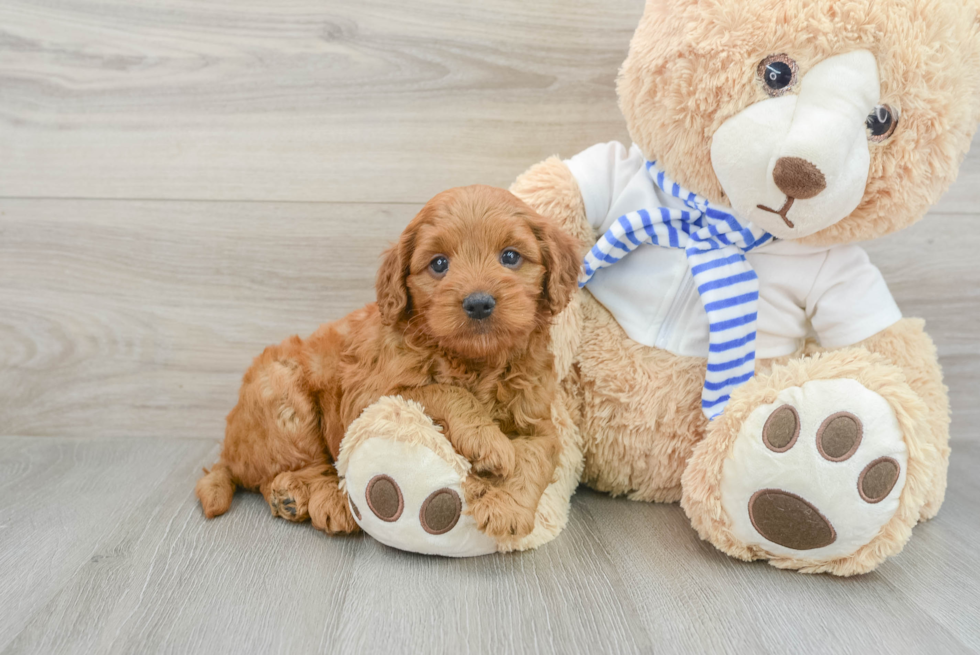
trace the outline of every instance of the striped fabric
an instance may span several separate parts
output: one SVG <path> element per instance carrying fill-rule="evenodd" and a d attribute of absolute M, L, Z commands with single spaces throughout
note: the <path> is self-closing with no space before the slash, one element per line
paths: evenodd
<path fill-rule="evenodd" d="M 727 211 L 711 206 L 707 200 L 684 189 L 669 179 L 655 162 L 647 162 L 646 168 L 654 183 L 665 192 L 682 200 L 687 210 L 660 207 L 640 210 L 620 217 L 587 254 L 580 273 L 579 286 L 583 287 L 599 269 L 611 266 L 641 245 L 648 244 L 685 250 L 709 323 L 709 349 L 706 378 L 702 393 L 702 409 L 710 420 L 721 414 L 734 390 L 754 376 L 756 331 L 759 291 L 758 278 L 744 254 L 772 239 L 771 235 L 749 223 L 743 223 Z"/>

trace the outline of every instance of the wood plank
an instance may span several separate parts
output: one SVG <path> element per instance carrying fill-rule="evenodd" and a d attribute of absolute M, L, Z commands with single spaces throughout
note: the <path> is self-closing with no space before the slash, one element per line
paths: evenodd
<path fill-rule="evenodd" d="M 118 521 L 89 562 L 25 624 L 7 650 L 11 652 L 62 653 L 121 652 L 234 652 L 233 642 L 240 652 L 271 652 L 294 643 L 297 636 L 317 636 L 337 620 L 336 607 L 342 602 L 358 540 L 327 540 L 307 526 L 296 526 L 273 520 L 260 496 L 238 496 L 227 519 L 207 523 L 193 497 L 193 485 L 200 472 L 199 465 L 212 461 L 218 452 L 215 443 L 202 441 L 210 452 L 193 465 L 174 471 L 162 492 L 138 505 L 124 520 Z M 181 637 L 190 637 L 195 643 L 186 645 Z"/>
<path fill-rule="evenodd" d="M 335 205 L 236 203 L 133 203 L 0 201 L 0 351 L 0 433 L 40 436 L 186 436 L 216 438 L 223 434 L 223 417 L 235 403 L 242 372 L 263 347 L 297 333 L 304 334 L 373 300 L 373 283 L 379 255 L 418 209 L 407 205 Z"/>
<path fill-rule="evenodd" d="M 116 522 L 97 550 L 58 593 L 35 611 L 4 652 L 71 653 L 196 652 L 526 652 L 549 653 L 614 651 L 624 653 L 650 652 L 652 646 L 632 607 L 621 600 L 622 581 L 580 516 L 563 539 L 533 553 L 460 560 L 412 555 L 389 549 L 366 537 L 327 538 L 306 524 L 296 525 L 272 518 L 262 498 L 255 494 L 239 494 L 229 515 L 205 522 L 191 490 L 200 469 L 188 467 L 173 471 L 164 490 L 131 507 L 131 514 Z M 29 548 L 16 554 L 31 567 L 38 564 Z M 73 508 L 73 496 L 64 488 L 57 500 Z M 113 466 L 104 472 L 109 479 L 120 473 Z"/>
<path fill-rule="evenodd" d="M 970 214 L 954 214 L 935 211 L 917 224 L 897 234 L 862 244 L 883 274 L 904 315 L 926 318 L 926 328 L 937 345 L 946 383 L 949 388 L 953 419 L 951 435 L 954 440 L 980 441 L 980 406 L 976 403 L 980 389 L 980 337 L 975 326 L 980 322 L 980 268 L 976 255 L 980 246 L 980 232 L 977 228 L 977 210 Z"/>
<path fill-rule="evenodd" d="M 223 434 L 223 417 L 234 404 L 242 372 L 263 347 L 296 333 L 307 334 L 322 322 L 335 319 L 373 299 L 373 278 L 380 253 L 417 211 L 418 205 L 30 200 L 0 200 L 0 426 L 0 433 L 40 436 L 181 436 L 215 438 Z M 980 243 L 971 215 L 937 214 L 909 230 L 867 245 L 906 314 L 925 317 L 938 346 L 953 400 L 955 439 L 980 440 L 980 410 L 974 400 L 980 385 L 980 345 L 974 328 L 980 318 L 980 269 L 974 262 Z"/>
<path fill-rule="evenodd" d="M 906 549 L 870 574 L 849 578 L 804 575 L 774 569 L 764 562 L 742 563 L 728 557 L 696 536 L 679 505 L 632 504 L 581 489 L 575 498 L 574 511 L 587 513 L 594 523 L 599 538 L 627 585 L 626 591 L 656 644 L 668 644 L 667 652 L 853 653 L 858 652 L 980 652 L 980 600 L 974 580 L 980 579 L 975 553 L 980 527 L 975 520 L 977 491 L 972 472 L 980 462 L 980 449 L 975 442 L 961 446 L 956 453 L 946 504 L 937 518 L 916 528 Z"/>
<path fill-rule="evenodd" d="M 171 488 L 174 470 L 183 472 L 183 480 L 215 451 L 213 443 L 197 440 L 73 440 L 0 437 L 0 613 L 0 652 L 13 641 L 29 618 L 42 609 L 67 584 L 88 567 L 98 568 L 142 544 L 136 532 L 114 544 L 115 551 L 98 547 L 138 508 L 152 509 L 161 495 Z M 188 487 L 180 489 L 182 497 L 187 495 Z"/>
<path fill-rule="evenodd" d="M 417 556 L 388 549 L 366 537 L 327 538 L 309 527 L 271 518 L 262 498 L 255 494 L 239 494 L 229 515 L 205 522 L 191 492 L 200 465 L 215 457 L 216 445 L 209 441 L 17 439 L 0 439 L 0 505 L 3 579 L 0 648 L 1 653 L 266 652 L 700 652 L 980 652 L 980 628 L 974 620 L 980 607 L 980 570 L 972 554 L 980 529 L 973 519 L 978 488 L 972 472 L 980 463 L 980 443 L 961 446 L 951 472 L 949 498 L 938 519 L 918 527 L 906 550 L 872 574 L 848 579 L 802 575 L 732 560 L 698 539 L 678 506 L 635 503 L 583 490 L 574 497 L 569 527 L 558 540 L 534 552 L 461 560 Z M 30 494 L 8 492 L 28 487 Z"/>
<path fill-rule="evenodd" d="M 287 3 L 174 1 L 8 0 L 0 6 L 0 152 L 0 197 L 48 197 L 421 202 L 443 188 L 477 182 L 506 186 L 519 171 L 551 154 L 571 155 L 596 142 L 628 138 L 615 96 L 614 79 L 642 10 L 642 0 L 596 6 L 593 0 L 482 3 L 475 1 L 417 0 L 409 5 L 386 0 L 357 2 L 293 0 Z M 980 154 L 973 152 L 962 167 L 961 181 L 940 205 L 944 212 L 973 212 L 980 200 Z"/>
<path fill-rule="evenodd" d="M 659 641 L 640 624 L 637 610 L 622 592 L 627 584 L 600 543 L 590 517 L 573 508 L 569 524 L 559 539 L 535 551 L 462 560 L 430 558 L 396 552 L 371 543 L 358 570 L 357 593 L 351 593 L 345 605 L 336 647 L 342 652 L 423 652 L 552 653 L 648 653 L 659 649 Z M 374 631 L 365 628 L 363 616 L 372 616 L 386 628 Z M 390 584 L 394 580 L 404 580 L 403 584 Z"/>
<path fill-rule="evenodd" d="M 975 473 L 980 462 L 980 442 L 956 444 L 950 463 L 949 484 L 944 505 L 935 519 L 916 528 L 909 544 L 893 565 L 882 567 L 879 572 L 882 577 L 963 643 L 980 652 L 980 585 L 972 581 L 980 577 L 980 564 L 976 559 L 977 544 L 980 539 L 980 524 L 977 520 L 980 482 Z"/>
<path fill-rule="evenodd" d="M 6 0 L 0 8 L 0 196 L 25 197 L 311 200 L 374 202 L 422 202 L 444 188 L 477 182 L 505 185 L 529 165 L 559 151 L 570 155 L 596 142 L 627 136 L 614 96 L 614 79 L 643 6 L 642 0 L 604 5 L 598 13 L 594 0 L 527 2 L 512 0 L 497 2 L 422 0 L 408 4 L 386 0 L 363 2 L 293 0 L 289 2 L 160 0 L 135 4 L 119 0 Z"/>

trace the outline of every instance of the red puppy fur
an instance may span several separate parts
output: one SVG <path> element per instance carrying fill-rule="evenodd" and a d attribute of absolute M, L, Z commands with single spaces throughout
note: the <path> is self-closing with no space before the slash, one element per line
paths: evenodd
<path fill-rule="evenodd" d="M 419 402 L 444 431 L 456 450 L 475 465 L 463 489 L 470 510 L 482 530 L 494 537 L 524 536 L 533 530 L 536 506 L 554 474 L 560 449 L 550 415 L 557 382 L 548 346 L 550 319 L 565 307 L 574 292 L 579 264 L 576 242 L 507 191 L 482 185 L 449 190 L 433 198 L 410 223 L 397 243 L 387 251 L 377 278 L 377 302 L 320 328 L 306 340 L 294 336 L 257 357 L 243 379 L 238 405 L 229 413 L 221 459 L 197 484 L 196 492 L 208 519 L 227 512 L 236 486 L 261 490 L 275 515 L 294 521 L 310 520 L 327 534 L 357 531 L 333 464 L 348 425 L 367 407 L 384 395 L 398 395 Z"/>

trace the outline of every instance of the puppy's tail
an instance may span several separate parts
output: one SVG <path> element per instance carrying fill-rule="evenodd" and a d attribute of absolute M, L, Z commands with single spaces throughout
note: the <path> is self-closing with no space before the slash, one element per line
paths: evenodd
<path fill-rule="evenodd" d="M 196 483 L 195 492 L 200 501 L 206 517 L 210 519 L 224 514 L 230 507 L 236 486 L 235 481 L 228 466 L 224 462 L 218 461 L 210 471 L 204 469 L 205 475 Z"/>

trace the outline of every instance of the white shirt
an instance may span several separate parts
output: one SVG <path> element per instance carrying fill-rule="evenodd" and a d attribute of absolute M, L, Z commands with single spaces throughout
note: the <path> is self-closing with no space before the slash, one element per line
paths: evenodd
<path fill-rule="evenodd" d="M 775 240 L 747 254 L 747 259 L 758 275 L 760 293 L 757 338 L 757 358 L 773 358 L 797 352 L 807 337 L 814 336 L 824 348 L 843 348 L 875 335 L 901 319 L 901 314 L 880 273 L 860 246 L 808 246 L 792 241 Z M 684 250 L 644 244 L 612 266 L 598 271 L 587 286 L 592 295 L 610 311 L 630 338 L 645 345 L 660 348 L 681 356 L 707 357 L 709 338 L 708 318 L 697 291 Z M 593 146 L 565 162 L 577 180 L 585 204 L 587 219 L 600 236 L 622 215 L 644 208 L 666 207 L 686 209 L 682 202 L 658 189 L 645 170 L 645 157 L 635 144 L 628 150 L 617 141 Z"/>

